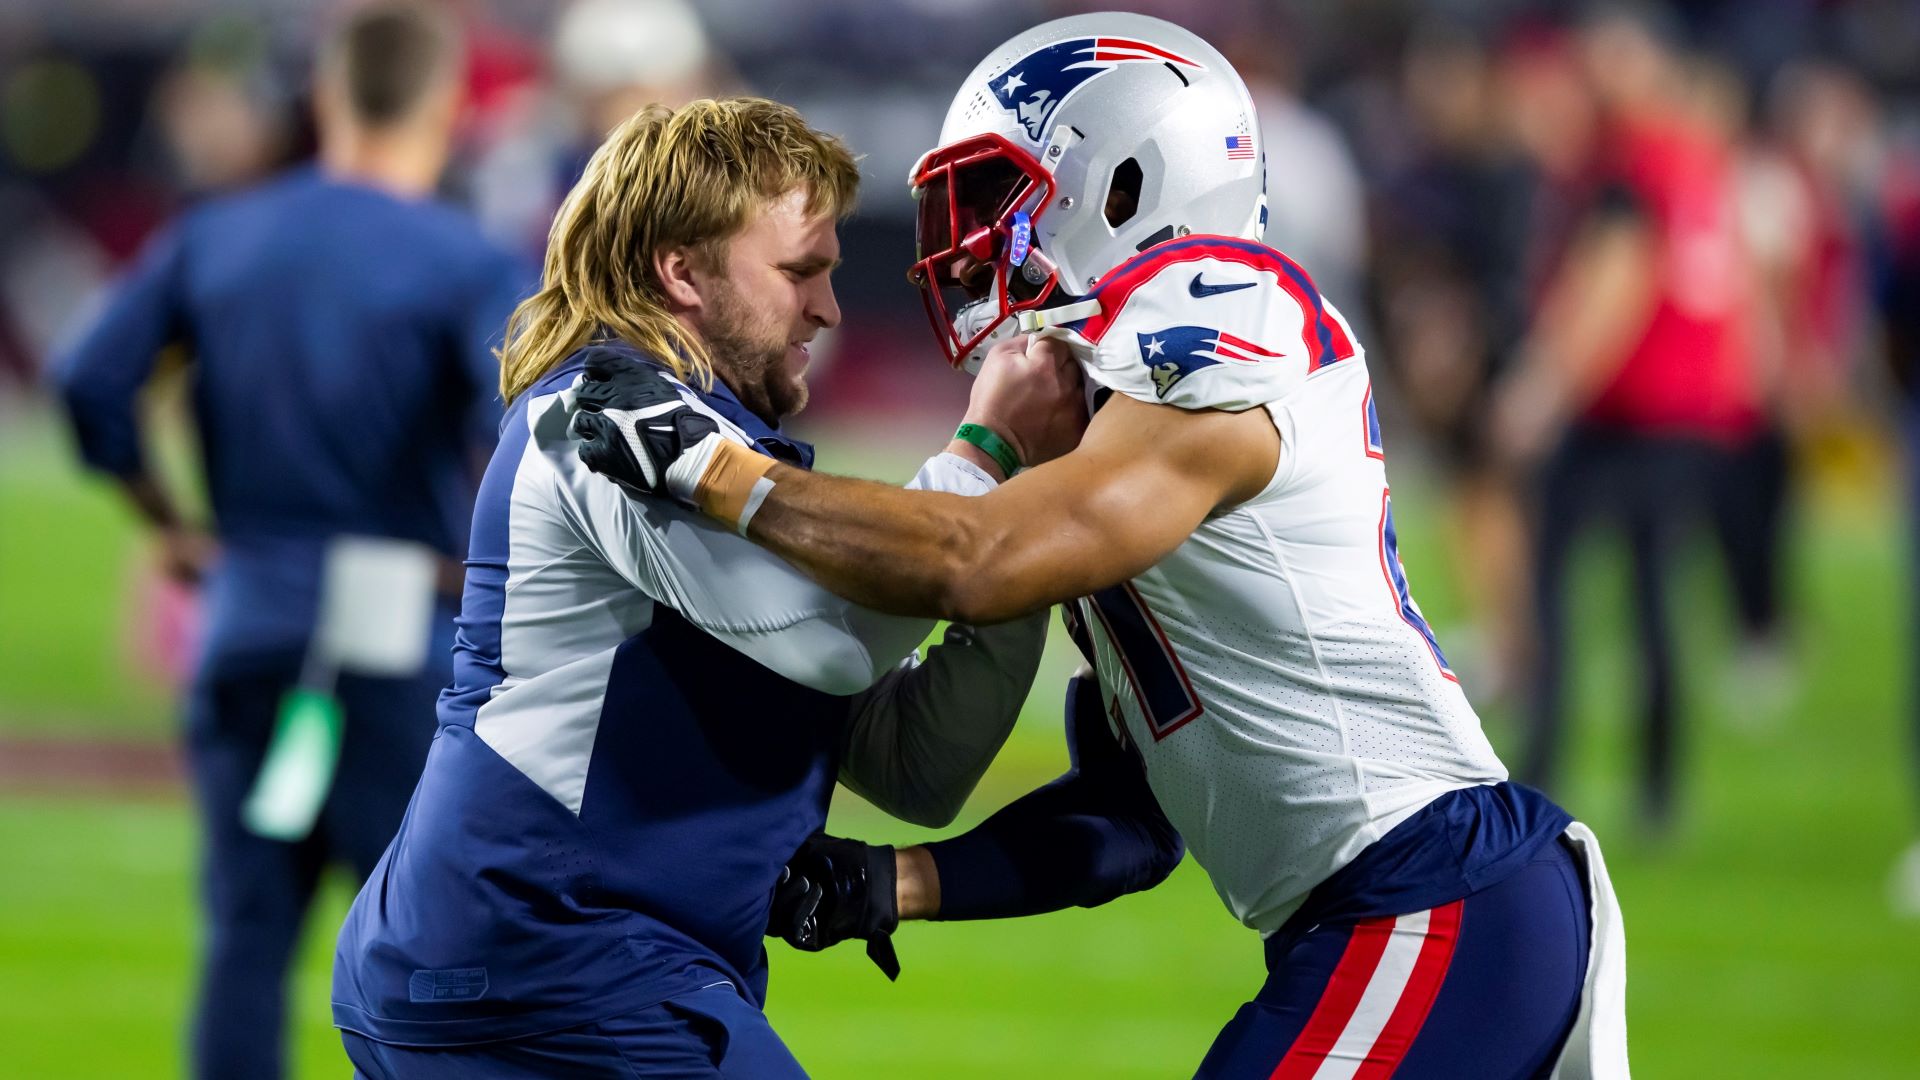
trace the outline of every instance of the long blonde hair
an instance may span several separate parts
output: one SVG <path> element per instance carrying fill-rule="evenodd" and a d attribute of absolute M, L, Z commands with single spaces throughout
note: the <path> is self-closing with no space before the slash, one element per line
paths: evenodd
<path fill-rule="evenodd" d="M 746 226 L 765 203 L 798 189 L 807 192 L 809 213 L 850 214 L 860 179 L 855 161 L 842 141 L 812 129 L 792 107 L 758 97 L 697 100 L 679 109 L 649 105 L 617 127 L 591 158 L 583 175 L 558 210 L 550 234 L 540 289 L 512 312 L 500 358 L 502 395 L 509 403 L 577 349 L 596 340 L 620 339 L 661 361 L 686 381 L 710 387 L 713 367 L 707 350 L 669 311 L 652 263 L 656 253 L 684 246 L 710 266 L 718 264 L 724 243 Z"/>

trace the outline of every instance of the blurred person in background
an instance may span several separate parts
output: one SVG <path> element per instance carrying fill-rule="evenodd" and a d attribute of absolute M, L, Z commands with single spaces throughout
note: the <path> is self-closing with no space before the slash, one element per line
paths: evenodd
<path fill-rule="evenodd" d="M 1749 123 L 1748 86 L 1737 71 L 1718 59 L 1704 55 L 1690 58 L 1684 80 L 1686 101 L 1696 122 L 1730 149 L 1734 222 L 1749 275 L 1748 334 L 1751 376 L 1759 415 L 1751 431 L 1726 443 L 1712 473 L 1707 511 L 1709 530 L 1726 573 L 1738 640 L 1721 691 L 1732 724 L 1758 732 L 1776 727 L 1792 705 L 1795 681 L 1780 602 L 1785 516 L 1790 478 L 1787 414 L 1793 407 L 1788 372 L 1822 362 L 1806 336 L 1804 292 L 1826 284 L 1796 272 L 1805 260 L 1799 251 L 1788 256 L 1778 234 L 1794 228 L 1792 207 L 1779 205 L 1780 185 L 1767 183 L 1769 155 Z M 1801 406 L 1812 414 L 1811 397 Z"/>
<path fill-rule="evenodd" d="M 551 88 L 525 96 L 506 125 L 511 131 L 493 144 L 477 163 L 472 180 L 476 212 L 491 235 L 509 245 L 538 251 L 544 243 L 554 212 L 606 135 L 641 108 L 655 103 L 674 107 L 717 92 L 725 81 L 723 65 L 695 9 L 685 0 L 573 0 L 555 21 L 550 44 Z"/>
<path fill-rule="evenodd" d="M 1379 198 L 1375 272 L 1388 355 L 1404 406 L 1433 446 L 1447 490 L 1453 565 L 1466 594 L 1472 624 L 1464 635 L 1477 690 L 1489 700 L 1503 699 L 1526 658 L 1527 535 L 1516 479 L 1494 453 L 1486 420 L 1493 389 L 1525 327 L 1524 269 L 1536 180 L 1501 125 L 1502 75 L 1481 43 L 1464 34 L 1430 27 L 1412 37 L 1404 61 L 1402 88 L 1418 140 L 1402 166 L 1383 179 Z"/>
<path fill-rule="evenodd" d="M 1515 463 L 1534 463 L 1538 497 L 1535 519 L 1534 610 L 1537 638 L 1529 705 L 1530 732 L 1522 776 L 1548 789 L 1559 779 L 1568 643 L 1568 573 L 1576 543 L 1595 526 L 1608 524 L 1624 532 L 1631 564 L 1632 619 L 1641 669 L 1641 813 L 1651 831 L 1665 830 L 1674 810 L 1678 702 L 1676 665 L 1665 597 L 1677 533 L 1701 517 L 1730 452 L 1756 436 L 1764 417 L 1754 365 L 1755 288 L 1737 217 L 1733 147 L 1693 109 L 1679 56 L 1659 15 L 1642 8 L 1610 8 L 1595 16 L 1579 33 L 1580 60 L 1603 125 L 1593 162 L 1589 205 L 1548 279 L 1515 372 L 1503 382 L 1493 421 L 1501 450 Z"/>
<path fill-rule="evenodd" d="M 492 349 L 528 280 L 523 266 L 482 239 L 469 219 L 432 201 L 459 109 L 462 56 L 456 28 L 427 4 L 380 2 L 354 9 L 325 40 L 315 61 L 320 160 L 253 189 L 204 202 L 158 235 L 55 371 L 85 462 L 116 480 L 157 538 L 168 573 L 205 591 L 208 629 L 185 710 L 188 758 L 202 821 L 205 933 L 192 1035 L 193 1074 L 204 1077 L 269 1077 L 281 1074 L 286 969 L 323 869 L 337 863 L 364 879 L 397 827 L 432 736 L 431 704 L 450 676 L 451 614 L 479 456 L 491 445 L 498 414 Z M 326 623 L 344 603 L 376 631 L 419 611 L 418 630 L 379 676 L 341 672 L 331 689 L 344 717 L 335 784 L 306 832 L 290 839 L 262 835 L 244 819 L 284 697 L 325 672 L 318 642 L 355 631 Z M 145 454 L 139 394 L 161 365 L 185 361 L 213 531 L 186 520 Z M 358 577 L 342 568 L 348 544 L 363 556 Z"/>
<path fill-rule="evenodd" d="M 1843 459 L 1868 427 L 1853 388 L 1869 338 L 1868 240 L 1878 119 L 1871 93 L 1858 76 L 1833 62 L 1809 59 L 1787 65 L 1771 80 L 1765 100 L 1765 125 L 1743 165 L 1740 190 L 1743 233 L 1754 259 L 1763 315 L 1758 356 L 1766 423 L 1754 436 L 1735 448 L 1721 470 L 1713 505 L 1716 534 L 1726 558 L 1742 642 L 1727 687 L 1740 723 L 1773 723 L 1791 703 L 1798 684 L 1782 596 L 1785 523 L 1796 481 L 1795 457 L 1814 465 Z M 1745 88 L 1724 72 L 1710 97 L 1736 133 L 1744 128 Z"/>
<path fill-rule="evenodd" d="M 154 88 L 154 114 L 165 145 L 176 188 L 190 198 L 229 191 L 259 181 L 284 162 L 294 135 L 281 88 L 275 84 L 265 52 L 264 30 L 241 21 L 216 22 L 203 29 Z"/>
<path fill-rule="evenodd" d="M 1225 54 L 1246 81 L 1264 141 L 1267 166 L 1285 180 L 1269 193 L 1267 237 L 1309 271 L 1326 294 L 1350 312 L 1365 310 L 1363 290 L 1367 252 L 1367 219 L 1362 176 L 1347 138 L 1329 117 L 1303 99 L 1299 54 L 1282 16 L 1275 12 L 1240 27 L 1223 38 Z M 1283 185 L 1286 197 L 1276 197 Z"/>

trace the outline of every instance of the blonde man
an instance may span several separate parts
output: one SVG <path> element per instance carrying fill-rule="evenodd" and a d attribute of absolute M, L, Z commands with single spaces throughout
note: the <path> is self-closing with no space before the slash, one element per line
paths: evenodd
<path fill-rule="evenodd" d="M 333 1008 L 350 1056 L 363 1076 L 798 1076 L 802 1072 L 760 1012 L 768 974 L 761 942 L 783 861 L 822 824 L 836 775 L 885 809 L 919 823 L 950 821 L 1009 730 L 1038 663 L 1043 616 L 979 632 L 955 627 L 921 665 L 908 660 L 932 623 L 884 616 L 834 598 L 750 543 L 686 510 L 632 497 L 582 466 L 569 433 L 583 382 L 660 371 L 691 408 L 751 450 L 805 468 L 812 450 L 778 429 L 806 400 L 807 341 L 840 318 L 828 275 L 839 259 L 835 225 L 853 203 L 858 176 L 846 148 L 775 102 L 744 98 L 644 109 L 608 137 L 555 219 L 541 290 L 515 312 L 501 366 L 508 413 L 476 506 L 453 684 L 439 700 L 439 733 L 402 829 L 347 917 L 336 959 Z M 994 487 L 985 469 L 945 453 L 926 464 L 915 485 L 972 495 Z"/>

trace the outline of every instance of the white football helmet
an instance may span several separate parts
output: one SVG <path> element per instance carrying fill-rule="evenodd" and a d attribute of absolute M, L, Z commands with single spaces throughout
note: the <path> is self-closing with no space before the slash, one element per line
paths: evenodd
<path fill-rule="evenodd" d="M 968 77 L 948 111 L 937 148 L 920 158 L 909 178 L 919 205 L 916 261 L 909 275 L 922 288 L 929 316 L 950 362 L 973 370 L 991 342 L 1012 332 L 1015 313 L 1060 305 L 1089 292 L 1112 269 L 1151 246 L 1191 234 L 1212 234 L 1259 240 L 1266 224 L 1263 151 L 1250 93 L 1223 56 L 1198 36 L 1165 20 L 1128 13 L 1098 13 L 1058 19 L 1019 34 L 992 52 Z"/>

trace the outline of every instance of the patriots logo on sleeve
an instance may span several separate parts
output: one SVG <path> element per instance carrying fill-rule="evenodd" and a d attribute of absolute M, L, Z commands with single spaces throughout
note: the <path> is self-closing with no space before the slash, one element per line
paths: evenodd
<path fill-rule="evenodd" d="M 1042 143 L 1048 122 L 1062 101 L 1090 79 L 1120 64 L 1133 62 L 1174 63 L 1200 69 L 1203 65 L 1148 43 L 1126 38 L 1101 37 L 1069 39 L 1028 54 L 988 81 L 990 90 L 1003 107 L 1015 113 L 1029 138 L 1035 145 Z"/>
<path fill-rule="evenodd" d="M 1142 359 L 1154 379 L 1157 395 L 1164 400 L 1178 382 L 1201 369 L 1227 362 L 1256 365 L 1260 360 L 1281 358 L 1283 354 L 1219 330 L 1202 326 L 1182 325 L 1136 335 Z"/>

